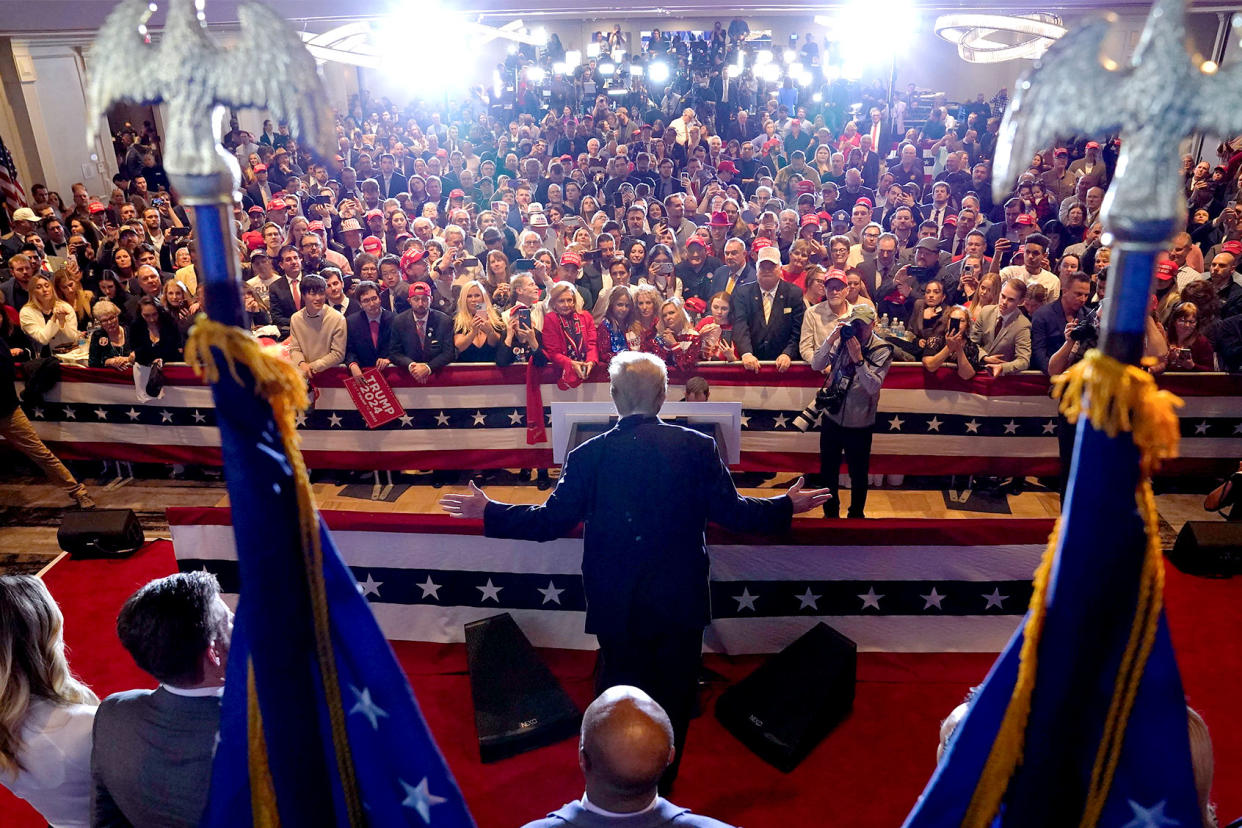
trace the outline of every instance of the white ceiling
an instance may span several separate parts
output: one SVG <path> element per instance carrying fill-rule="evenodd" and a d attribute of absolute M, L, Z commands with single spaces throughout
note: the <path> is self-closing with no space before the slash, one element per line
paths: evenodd
<path fill-rule="evenodd" d="M 568 8 L 564 0 L 466 0 L 447 4 L 465 14 L 482 17 L 489 22 L 503 22 L 516 16 L 549 20 L 606 18 L 661 15 L 719 17 L 740 14 L 750 18 L 789 15 L 807 16 L 844 5 L 841 1 L 809 5 L 793 0 L 763 0 L 733 11 L 712 0 L 636 0 L 632 4 L 613 0 L 581 0 Z M 115 0 L 0 0 L 0 35 L 63 37 L 95 31 L 115 4 Z M 399 0 L 351 0 L 346 7 L 340 0 L 269 0 L 269 5 L 288 19 L 307 23 L 356 20 L 385 15 Z M 916 0 L 919 6 L 930 11 L 974 9 L 1026 12 L 1079 13 L 1089 10 L 1102 9 L 1135 12 L 1149 7 L 1145 0 L 1123 0 L 1108 3 L 1097 0 L 1062 0 L 1038 7 L 1019 0 L 960 2 L 949 0 Z M 235 23 L 238 0 L 208 0 L 206 10 L 208 22 L 214 26 Z M 1195 4 L 1195 11 L 1209 10 L 1205 4 Z M 153 21 L 158 27 L 160 12 Z"/>

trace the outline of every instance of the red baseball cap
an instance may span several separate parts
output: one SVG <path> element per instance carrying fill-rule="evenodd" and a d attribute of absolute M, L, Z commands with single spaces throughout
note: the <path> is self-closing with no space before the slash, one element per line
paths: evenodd
<path fill-rule="evenodd" d="M 316 233 L 324 231 L 324 224 L 320 221 L 313 221 L 308 224 L 308 230 Z"/>
<path fill-rule="evenodd" d="M 258 205 L 252 205 L 247 211 L 247 213 L 257 213 L 261 214 L 264 212 L 264 208 Z M 92 208 L 91 212 L 96 212 Z M 102 211 L 102 205 L 101 208 Z"/>
<path fill-rule="evenodd" d="M 363 251 L 369 254 L 379 256 L 382 252 L 383 248 L 381 240 L 375 236 L 368 236 L 362 240 L 361 246 Z"/>
<path fill-rule="evenodd" d="M 1166 260 L 1159 263 L 1156 268 L 1156 279 L 1161 282 L 1167 282 L 1171 280 L 1175 277 L 1178 270 L 1176 263 L 1170 260 Z"/>
<path fill-rule="evenodd" d="M 868 209 L 872 209 L 874 205 L 871 199 L 866 197 L 860 197 L 855 203 L 855 207 L 859 204 L 864 204 Z"/>
<path fill-rule="evenodd" d="M 1022 213 L 1017 216 L 1015 223 L 1018 225 L 1028 226 L 1036 224 L 1034 219 L 1030 214 Z"/>
<path fill-rule="evenodd" d="M 696 235 L 692 235 L 686 242 L 685 247 L 688 248 L 692 245 L 696 245 L 701 247 L 706 248 L 706 245 L 702 238 Z"/>
<path fill-rule="evenodd" d="M 728 172 L 732 174 L 738 173 L 738 168 L 734 165 L 732 161 L 726 160 L 719 163 L 717 170 L 720 172 Z"/>
<path fill-rule="evenodd" d="M 1224 242 L 1221 246 L 1221 252 L 1227 253 L 1236 256 L 1242 256 L 1242 241 L 1232 240 Z"/>
<path fill-rule="evenodd" d="M 581 267 L 582 263 L 582 258 L 580 254 L 575 251 L 565 251 L 562 255 L 560 262 L 561 265 L 568 265 Z"/>
<path fill-rule="evenodd" d="M 241 241 L 248 251 L 263 246 L 263 239 L 262 234 L 257 231 L 249 231 L 242 234 Z"/>
<path fill-rule="evenodd" d="M 409 298 L 422 295 L 430 297 L 432 293 L 431 287 L 425 282 L 419 282 L 410 283 L 407 294 Z"/>
<path fill-rule="evenodd" d="M 814 182 L 807 180 L 799 181 L 796 187 L 798 193 L 813 193 L 815 186 Z"/>
<path fill-rule="evenodd" d="M 1100 149 L 1100 144 L 1095 141 L 1089 141 L 1085 145 L 1086 149 Z"/>
<path fill-rule="evenodd" d="M 383 218 L 383 213 L 378 209 L 373 209 L 365 212 L 364 217 L 365 221 L 369 221 L 373 218 Z"/>
<path fill-rule="evenodd" d="M 813 225 L 818 227 L 819 223 L 819 219 L 816 214 L 811 213 L 803 216 L 800 222 L 801 226 Z"/>
<path fill-rule="evenodd" d="M 267 171 L 267 165 L 262 163 L 258 163 L 252 167 L 252 171 L 256 173 L 259 172 L 263 172 Z"/>
<path fill-rule="evenodd" d="M 93 213 L 103 212 L 107 209 L 101 202 L 97 201 L 91 201 L 88 206 L 88 212 Z"/>
<path fill-rule="evenodd" d="M 427 250 L 422 250 L 408 249 L 401 257 L 400 264 L 400 268 L 403 272 L 406 267 L 412 264 L 417 263 L 429 255 Z"/>
<path fill-rule="evenodd" d="M 461 189 L 453 189 L 449 194 L 450 198 L 465 198 L 465 192 Z"/>
<path fill-rule="evenodd" d="M 751 252 L 756 252 L 765 248 L 773 246 L 773 241 L 766 237 L 756 237 L 752 243 L 751 248 Z"/>
<path fill-rule="evenodd" d="M 725 212 L 721 211 L 717 211 L 712 213 L 709 223 L 710 226 L 725 227 L 731 226 L 732 223 Z"/>

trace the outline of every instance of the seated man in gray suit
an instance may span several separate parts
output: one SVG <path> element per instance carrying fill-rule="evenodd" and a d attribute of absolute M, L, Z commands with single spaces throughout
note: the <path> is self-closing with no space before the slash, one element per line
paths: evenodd
<path fill-rule="evenodd" d="M 161 682 L 157 690 L 132 690 L 111 695 L 99 705 L 93 728 L 91 822 L 95 828 L 117 826 L 173 828 L 198 826 L 206 803 L 234 615 L 222 600 L 216 576 L 200 571 L 175 574 L 146 584 L 127 600 L 117 619 L 118 637 L 139 667 Z"/>
<path fill-rule="evenodd" d="M 674 756 L 673 729 L 667 714 L 651 697 L 637 687 L 618 685 L 605 690 L 586 710 L 582 722 L 579 749 L 579 764 L 585 776 L 585 795 L 541 819 L 528 824 L 525 828 L 560 828 L 565 825 L 595 828 L 616 824 L 632 828 L 653 828 L 671 826 L 690 828 L 730 828 L 726 824 L 707 817 L 695 815 L 661 797 L 657 790 L 658 782 Z"/>
<path fill-rule="evenodd" d="M 1003 283 L 997 305 L 984 306 L 970 331 L 970 337 L 984 354 L 983 361 L 994 377 L 1027 370 L 1030 366 L 1031 350 L 1031 321 L 1021 311 L 1028 285 L 1020 278 L 1012 278 Z"/>

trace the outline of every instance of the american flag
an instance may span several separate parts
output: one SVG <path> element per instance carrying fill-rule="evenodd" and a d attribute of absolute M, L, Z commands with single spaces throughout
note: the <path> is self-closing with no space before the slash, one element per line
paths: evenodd
<path fill-rule="evenodd" d="M 0 191 L 3 195 L 5 205 L 11 212 L 21 207 L 27 206 L 25 193 L 19 181 L 15 164 L 12 155 L 5 144 L 2 138 L 0 138 Z"/>

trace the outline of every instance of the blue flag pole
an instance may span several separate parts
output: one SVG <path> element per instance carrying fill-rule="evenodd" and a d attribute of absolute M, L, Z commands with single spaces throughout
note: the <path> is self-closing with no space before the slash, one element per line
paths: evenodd
<path fill-rule="evenodd" d="M 220 145 L 216 128 L 225 109 L 264 108 L 310 146 L 330 147 L 333 131 L 315 61 L 289 24 L 259 2 L 244 0 L 236 8 L 241 30 L 230 49 L 213 42 L 201 17 L 202 2 L 174 0 L 166 4 L 121 0 L 99 31 L 90 53 L 89 124 L 98 125 L 113 102 L 163 104 L 167 110 L 164 163 L 179 199 L 192 213 L 199 271 L 208 315 L 197 320 L 186 345 L 186 360 L 211 381 L 232 515 L 240 584 L 223 585 L 239 595 L 204 826 L 402 825 L 473 826 L 460 793 L 426 726 L 403 672 L 317 513 L 296 430 L 295 417 L 308 406 L 306 383 L 288 361 L 264 350 L 245 326 L 233 210 L 239 167 Z M 158 43 L 151 39 L 149 21 L 160 5 L 168 8 Z"/>

